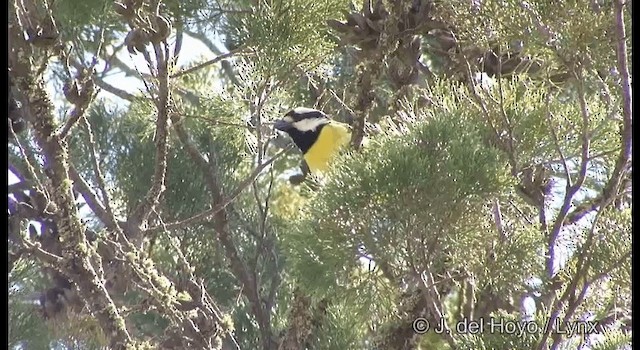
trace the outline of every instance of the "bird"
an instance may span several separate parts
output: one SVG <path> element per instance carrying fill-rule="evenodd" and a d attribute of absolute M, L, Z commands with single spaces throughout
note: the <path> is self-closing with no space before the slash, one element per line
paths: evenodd
<path fill-rule="evenodd" d="M 327 171 L 330 167 L 332 159 L 349 143 L 351 136 L 351 129 L 349 125 L 332 120 L 322 111 L 310 108 L 302 107 L 297 107 L 286 113 L 282 118 L 274 122 L 274 128 L 288 134 L 302 153 L 305 161 L 311 173 L 318 175 Z"/>

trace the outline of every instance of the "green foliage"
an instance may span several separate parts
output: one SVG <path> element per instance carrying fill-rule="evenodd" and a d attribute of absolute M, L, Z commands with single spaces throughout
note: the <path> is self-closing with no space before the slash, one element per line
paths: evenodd
<path fill-rule="evenodd" d="M 479 290 L 486 288 L 499 295 L 517 295 L 516 292 L 521 292 L 524 286 L 521 282 L 532 276 L 539 276 L 543 274 L 544 266 L 544 257 L 539 253 L 538 249 L 544 238 L 535 227 L 519 227 L 505 233 L 504 239 L 493 240 L 494 249 L 485 259 L 469 259 L 468 251 L 458 250 L 458 259 L 463 262 L 466 256 L 467 268 L 477 277 Z M 486 245 L 486 242 L 477 241 L 468 243 L 478 246 Z M 485 232 L 489 232 L 496 227 L 487 227 Z M 487 226 L 496 224 L 487 222 Z"/>
<path fill-rule="evenodd" d="M 324 0 L 320 1 L 300 0 L 287 1 L 281 0 L 260 0 L 251 8 L 251 13 L 234 15 L 229 20 L 229 29 L 233 36 L 233 41 L 239 46 L 247 47 L 254 51 L 255 56 L 249 61 L 261 75 L 266 76 L 276 75 L 281 79 L 285 80 L 298 76 L 293 68 L 297 68 L 302 72 L 310 70 L 325 60 L 330 53 L 333 46 L 326 33 L 325 19 L 338 17 L 341 10 L 346 9 L 347 2 L 343 0 Z"/>
<path fill-rule="evenodd" d="M 612 14 L 613 2 L 604 3 L 597 12 L 593 7 L 577 1 L 565 2 L 560 3 L 551 1 L 540 1 L 532 4 L 538 9 L 538 13 L 555 34 L 557 42 L 554 43 L 563 57 L 580 61 L 586 56 L 603 63 L 615 61 L 614 33 L 612 25 Z"/>
<path fill-rule="evenodd" d="M 616 350 L 627 349 L 631 347 L 632 345 L 631 335 L 627 333 L 619 331 L 610 331 L 604 333 L 604 338 L 595 342 L 591 347 L 592 350 Z"/>
<path fill-rule="evenodd" d="M 152 140 L 153 111 L 152 107 L 148 102 L 141 101 L 132 103 L 127 114 L 119 118 L 118 129 L 114 131 L 114 139 L 120 146 L 114 150 L 114 159 L 116 187 L 120 193 L 118 193 L 130 209 L 143 199 L 150 185 L 149 180 L 153 175 L 154 147 Z"/>
<path fill-rule="evenodd" d="M 600 5 L 597 11 L 587 3 L 576 1 L 560 2 L 544 0 L 523 2 L 515 0 L 503 1 L 491 0 L 480 3 L 470 11 L 468 3 L 460 2 L 446 2 L 438 3 L 438 14 L 456 27 L 459 39 L 486 48 L 496 45 L 500 46 L 505 50 L 516 41 L 523 41 L 525 54 L 537 58 L 544 58 L 550 65 L 582 61 L 588 56 L 591 62 L 597 62 L 598 68 L 608 68 L 604 65 L 615 60 L 614 40 L 612 22 L 612 2 Z"/>
<path fill-rule="evenodd" d="M 590 261 L 590 266 L 594 274 L 598 274 L 611 269 L 610 274 L 613 284 L 626 289 L 630 288 L 627 282 L 631 280 L 631 251 L 632 234 L 631 213 L 630 209 L 619 211 L 612 208 L 608 208 L 602 211 L 595 226 L 593 240 L 590 247 L 584 247 L 593 251 L 593 257 Z"/>
<path fill-rule="evenodd" d="M 244 130 L 237 126 L 242 124 L 232 103 L 219 97 L 202 98 L 199 107 L 184 107 L 184 127 L 191 132 L 192 141 L 213 164 L 225 164 L 225 166 L 212 168 L 222 180 L 222 184 L 232 184 L 239 175 L 235 171 L 241 169 L 242 162 L 245 158 L 244 147 Z M 149 181 L 153 176 L 155 157 L 155 146 L 152 140 L 155 123 L 155 114 L 151 105 L 143 101 L 133 103 L 128 113 L 120 121 L 114 136 L 120 145 L 114 154 L 118 185 L 130 206 L 134 205 L 144 197 L 149 185 Z M 175 135 L 168 153 L 167 190 L 165 197 L 167 208 L 176 216 L 182 216 L 199 211 L 210 202 L 209 194 L 203 190 L 206 186 L 201 172 L 191 171 L 192 161 L 185 148 Z"/>
<path fill-rule="evenodd" d="M 42 318 L 38 311 L 38 306 L 34 300 L 34 295 L 38 295 L 38 285 L 43 284 L 43 279 L 34 263 L 23 259 L 19 259 L 14 266 L 13 270 L 8 274 L 9 279 L 8 306 L 8 348 L 12 348 L 21 344 L 34 348 L 47 348 L 49 344 L 53 339 L 45 322 Z M 33 332 L 39 334 L 39 337 L 32 337 Z"/>
<path fill-rule="evenodd" d="M 150 337 L 150 338 L 162 333 L 166 328 L 169 324 L 169 321 L 157 313 L 149 312 L 142 313 L 138 312 L 132 312 L 130 318 L 129 318 L 132 325 L 135 327 L 136 333 L 139 336 Z"/>
<path fill-rule="evenodd" d="M 54 10 L 56 14 L 57 27 L 65 38 L 71 39 L 74 45 L 74 49 L 82 56 L 84 53 L 95 52 L 98 48 L 102 40 L 103 47 L 111 45 L 116 45 L 120 33 L 124 33 L 127 29 L 126 24 L 122 21 L 120 17 L 113 9 L 113 0 L 92 0 L 79 2 L 71 0 L 60 0 L 54 2 Z M 90 62 L 92 58 L 86 57 L 84 59 Z"/>
<path fill-rule="evenodd" d="M 311 337 L 318 337 L 314 341 L 314 346 L 319 349 L 335 350 L 346 349 L 361 349 L 366 348 L 363 341 L 370 332 L 369 325 L 364 322 L 354 322 L 354 316 L 359 317 L 375 316 L 377 313 L 371 312 L 367 315 L 362 315 L 360 300 L 342 300 L 328 308 L 326 319 L 321 332 L 316 333 Z M 371 306 L 376 304 L 374 303 L 368 305 Z"/>
<path fill-rule="evenodd" d="M 39 298 L 43 285 L 47 285 L 51 282 L 42 272 L 35 262 L 28 259 L 19 259 L 9 273 L 8 318 L 8 348 L 12 349 L 17 346 L 32 349 L 44 349 L 49 348 L 55 344 L 74 344 L 84 349 L 98 349 L 105 345 L 105 338 L 101 331 L 95 318 L 85 316 L 77 317 L 72 314 L 60 315 L 51 319 L 43 319 L 40 309 Z"/>
<path fill-rule="evenodd" d="M 192 28 L 197 32 L 204 32 L 212 27 L 209 26 L 214 22 L 213 17 L 218 14 L 218 9 L 225 3 L 221 1 L 197 0 L 166 0 L 162 1 L 162 5 L 166 6 L 167 12 L 170 14 L 171 18 L 179 18 L 184 19 L 183 23 L 188 28 Z"/>
<path fill-rule="evenodd" d="M 97 161 L 107 181 L 111 180 L 110 177 L 114 169 L 114 155 L 119 147 L 118 140 L 114 135 L 117 131 L 121 122 L 121 118 L 125 111 L 121 108 L 113 105 L 103 100 L 101 100 L 91 105 L 85 116 L 90 126 L 93 138 Z M 84 121 L 81 119 L 76 127 L 82 131 L 73 134 L 69 142 L 70 156 L 77 168 L 84 178 L 96 187 L 98 183 L 93 167 L 89 137 Z"/>
<path fill-rule="evenodd" d="M 489 198 L 498 196 L 509 188 L 510 182 L 506 173 L 506 165 L 499 152 L 483 144 L 484 129 L 460 112 L 440 114 L 413 126 L 405 136 L 381 136 L 372 140 L 362 152 L 345 155 L 320 189 L 307 202 L 292 230 L 283 238 L 294 275 L 309 292 L 319 295 L 336 295 L 335 299 L 362 307 L 371 322 L 383 322 L 393 307 L 394 286 L 390 286 L 377 267 L 368 271 L 362 265 L 367 259 L 399 268 L 410 262 L 420 269 L 430 263 L 441 264 L 447 259 L 453 264 L 462 264 L 474 255 L 468 250 L 486 240 L 488 232 L 482 225 L 486 214 L 483 208 Z M 420 241 L 437 246 L 429 261 L 423 260 L 421 252 L 415 250 Z M 466 252 L 459 259 L 455 252 Z"/>
<path fill-rule="evenodd" d="M 49 327 L 53 337 L 60 342 L 70 344 L 74 344 L 85 349 L 100 349 L 107 345 L 108 341 L 103 332 L 97 319 L 88 315 L 77 316 L 75 315 L 69 315 L 66 319 L 50 322 Z"/>
<path fill-rule="evenodd" d="M 87 29 L 91 25 L 98 23 L 103 26 L 111 26 L 110 29 L 119 29 L 124 30 L 124 25 L 119 23 L 118 15 L 113 9 L 112 5 L 113 1 L 109 0 L 93 0 L 78 2 L 71 0 L 60 0 L 55 2 L 55 8 L 56 18 L 59 27 L 63 32 L 63 34 L 69 37 L 78 36 L 81 32 L 77 30 Z"/>

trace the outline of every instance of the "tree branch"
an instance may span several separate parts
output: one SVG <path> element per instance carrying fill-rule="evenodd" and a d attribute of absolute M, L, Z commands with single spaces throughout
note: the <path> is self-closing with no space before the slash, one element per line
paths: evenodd
<path fill-rule="evenodd" d="M 575 265 L 575 272 L 571 277 L 561 296 L 555 299 L 551 308 L 551 315 L 548 321 L 548 325 L 556 325 L 555 321 L 559 318 L 563 308 L 563 305 L 569 301 L 564 319 L 567 320 L 579 305 L 584 297 L 590 284 L 587 279 L 590 266 L 587 262 L 593 255 L 593 251 L 591 248 L 595 234 L 595 230 L 597 223 L 603 211 L 599 211 L 596 215 L 593 221 L 588 235 L 577 254 L 577 261 Z M 554 327 L 546 327 L 538 346 L 538 350 L 545 349 L 547 340 L 550 336 L 553 342 L 552 349 L 557 345 L 559 333 L 554 333 Z M 575 292 L 580 280 L 584 281 L 583 287 L 579 299 L 571 298 L 572 294 L 575 296 Z M 555 294 L 555 290 L 550 292 Z"/>
<path fill-rule="evenodd" d="M 567 160 L 560 146 L 555 128 L 553 124 L 553 115 L 549 107 L 550 103 L 550 98 L 552 97 L 548 93 L 545 99 L 546 105 L 546 112 L 547 120 L 554 145 L 555 149 L 559 156 L 564 170 L 567 182 L 571 187 L 571 176 Z"/>
<path fill-rule="evenodd" d="M 111 227 L 117 224 L 110 221 L 110 217 L 101 201 L 91 187 L 81 175 L 77 171 L 74 165 L 70 162 L 69 169 L 69 174 L 70 178 L 73 182 L 74 189 L 80 193 L 91 210 L 101 221 Z"/>
<path fill-rule="evenodd" d="M 189 218 L 173 223 L 169 223 L 165 225 L 166 229 L 171 230 L 179 229 L 194 225 L 201 224 L 217 213 L 225 208 L 237 198 L 243 190 L 249 186 L 262 171 L 264 169 L 287 152 L 293 148 L 290 146 L 282 150 L 264 163 L 257 166 L 228 196 L 212 208 L 204 211 Z M 144 235 L 159 232 L 163 230 L 163 226 L 155 226 L 143 231 Z"/>
<path fill-rule="evenodd" d="M 114 95 L 124 100 L 131 101 L 135 100 L 136 96 L 122 89 L 120 89 L 106 82 L 102 79 L 96 76 L 94 77 L 96 85 L 101 89 Z"/>
<path fill-rule="evenodd" d="M 133 226 L 137 226 L 144 225 L 150 214 L 155 208 L 161 195 L 165 189 L 165 185 L 167 166 L 168 144 L 168 128 L 170 95 L 168 79 L 169 75 L 167 59 L 157 47 L 159 45 L 154 45 L 156 51 L 158 90 L 158 95 L 155 101 L 157 109 L 157 117 L 155 135 L 154 139 L 156 146 L 154 171 L 151 186 L 142 202 L 135 208 L 129 220 Z M 151 64 L 150 60 L 147 61 Z"/>
<path fill-rule="evenodd" d="M 324 298 L 314 304 L 310 296 L 305 294 L 299 286 L 295 287 L 287 320 L 287 328 L 279 342 L 278 350 L 287 350 L 310 349 L 315 348 L 311 338 L 314 332 L 319 332 L 325 322 L 329 300 Z"/>
<path fill-rule="evenodd" d="M 622 146 L 611 176 L 602 190 L 601 195 L 589 202 L 575 208 L 573 212 L 568 215 L 567 221 L 571 223 L 576 222 L 588 213 L 599 208 L 603 208 L 614 200 L 618 192 L 622 182 L 627 172 L 631 154 L 632 134 L 632 89 L 629 75 L 625 28 L 623 10 L 625 2 L 622 0 L 616 0 L 614 5 L 615 27 L 617 42 L 617 65 L 622 79 L 621 86 L 623 118 L 620 132 L 621 142 Z"/>
<path fill-rule="evenodd" d="M 84 299 L 89 310 L 95 314 L 105 334 L 109 336 L 111 348 L 123 350 L 134 343 L 118 310 L 103 284 L 94 282 L 101 281 L 95 270 L 85 234 L 85 229 L 79 218 L 68 172 L 69 157 L 65 142 L 55 131 L 56 126 L 51 104 L 46 92 L 42 76 L 35 76 L 30 62 L 25 60 L 33 55 L 30 45 L 24 39 L 24 32 L 28 29 L 18 25 L 19 20 L 12 15 L 9 20 L 12 45 L 10 55 L 11 79 L 25 96 L 22 100 L 23 108 L 28 109 L 28 121 L 33 125 L 36 141 L 42 152 L 46 174 L 49 179 L 52 198 L 57 207 L 57 225 L 61 243 L 63 261 L 56 266 L 66 271 Z M 36 12 L 29 15 L 35 16 Z"/>
<path fill-rule="evenodd" d="M 202 172 L 206 180 L 215 207 L 220 209 L 210 215 L 214 215 L 213 227 L 229 261 L 234 275 L 243 285 L 242 291 L 251 304 L 251 308 L 261 331 L 264 350 L 272 349 L 272 337 L 270 317 L 262 302 L 257 285 L 256 271 L 249 269 L 239 250 L 236 246 L 229 232 L 227 214 L 223 210 L 226 206 L 222 190 L 216 175 L 215 165 L 207 161 L 197 148 L 190 140 L 186 131 L 177 116 L 173 116 L 174 127 L 181 142 L 185 147 L 190 157 Z M 249 176 L 246 186 L 254 182 L 260 171 L 254 176 Z M 234 198 L 242 191 L 243 185 L 230 199 Z M 275 157 L 262 164 L 274 161 Z M 164 229 L 168 229 L 168 225 L 164 225 Z"/>
<path fill-rule="evenodd" d="M 578 67 L 576 73 L 579 104 L 582 117 L 582 129 L 581 162 L 578 176 L 574 184 L 567 183 L 565 194 L 561 208 L 557 216 L 550 234 L 548 240 L 546 263 L 547 273 L 549 277 L 553 277 L 553 268 L 555 260 L 555 247 L 560 231 L 563 226 L 574 196 L 581 188 L 586 178 L 587 169 L 589 161 L 590 138 L 589 127 L 589 113 L 586 102 L 582 72 L 582 67 Z"/>
<path fill-rule="evenodd" d="M 112 209 L 110 197 L 106 187 L 106 184 L 99 165 L 98 158 L 96 154 L 95 142 L 91 126 L 87 118 L 85 116 L 83 120 L 88 139 L 88 147 L 95 177 L 102 196 L 102 202 L 106 210 L 107 218 L 106 223 L 110 223 L 112 230 L 120 234 L 122 233 L 120 227 Z"/>
<path fill-rule="evenodd" d="M 232 57 L 237 54 L 241 53 L 245 48 L 239 48 L 218 56 L 214 58 L 194 66 L 171 75 L 171 78 L 177 78 L 184 75 L 189 74 L 193 72 L 201 69 L 225 59 Z"/>
<path fill-rule="evenodd" d="M 90 102 L 88 101 L 75 105 L 75 106 L 71 112 L 67 121 L 63 127 L 60 132 L 60 136 L 63 140 L 68 135 L 70 130 L 71 130 L 84 114 Z"/>
<path fill-rule="evenodd" d="M 204 44 L 211 52 L 218 55 L 222 54 L 221 50 L 215 45 L 213 41 L 209 39 L 205 33 L 194 32 L 189 30 L 185 30 L 185 34 L 189 35 L 189 36 L 198 40 Z"/>

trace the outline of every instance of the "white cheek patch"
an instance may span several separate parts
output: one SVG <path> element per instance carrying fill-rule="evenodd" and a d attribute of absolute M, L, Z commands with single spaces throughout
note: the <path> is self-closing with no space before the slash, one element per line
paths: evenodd
<path fill-rule="evenodd" d="M 319 110 L 303 107 L 297 107 L 293 109 L 293 112 L 297 114 L 305 114 L 315 112 L 321 112 Z"/>
<path fill-rule="evenodd" d="M 294 122 L 293 118 L 290 116 L 285 116 L 283 119 L 285 122 L 290 123 L 290 124 Z"/>
<path fill-rule="evenodd" d="M 320 125 L 327 124 L 329 120 L 322 118 L 315 118 L 311 119 L 304 119 L 297 122 L 293 123 L 293 126 L 297 129 L 303 132 L 316 130 Z"/>

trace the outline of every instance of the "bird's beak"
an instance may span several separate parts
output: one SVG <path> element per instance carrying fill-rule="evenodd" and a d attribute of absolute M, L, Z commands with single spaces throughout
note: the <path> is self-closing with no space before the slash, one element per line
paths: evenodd
<path fill-rule="evenodd" d="M 286 131 L 291 128 L 291 124 L 288 122 L 282 119 L 278 120 L 277 119 L 274 123 L 274 128 L 278 130 L 285 131 Z"/>

